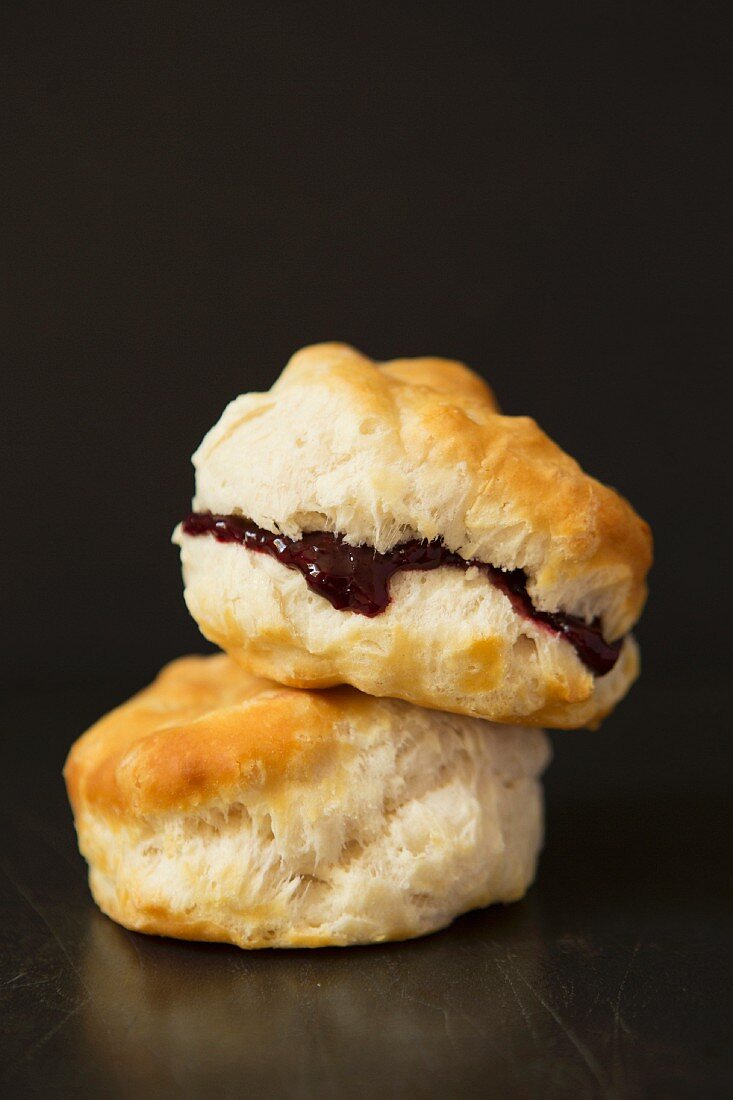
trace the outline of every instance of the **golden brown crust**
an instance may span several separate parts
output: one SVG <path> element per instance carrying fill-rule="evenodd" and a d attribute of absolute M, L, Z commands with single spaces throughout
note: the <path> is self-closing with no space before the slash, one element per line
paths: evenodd
<path fill-rule="evenodd" d="M 332 729 L 335 714 L 361 706 L 358 693 L 348 688 L 321 695 L 282 687 L 249 675 L 223 653 L 210 658 L 183 657 L 165 668 L 151 685 L 101 719 L 73 746 L 64 771 L 74 811 L 82 804 L 138 814 L 192 809 L 247 783 L 270 790 L 314 767 Z"/>
<path fill-rule="evenodd" d="M 382 374 L 399 382 L 413 386 L 423 386 L 435 392 L 447 395 L 454 401 L 459 396 L 468 403 L 479 403 L 492 407 L 496 413 L 500 411 L 492 391 L 484 380 L 461 362 L 440 358 L 425 357 L 421 358 L 394 359 L 378 366 Z"/>

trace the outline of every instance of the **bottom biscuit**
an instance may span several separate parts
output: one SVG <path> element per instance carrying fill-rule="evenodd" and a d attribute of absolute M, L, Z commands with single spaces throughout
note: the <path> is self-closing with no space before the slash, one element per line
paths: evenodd
<path fill-rule="evenodd" d="M 335 946 L 409 938 L 437 930 L 468 909 L 521 898 L 533 879 L 542 837 L 542 791 L 538 779 L 550 756 L 548 741 L 540 730 L 501 726 L 476 719 L 424 710 L 408 703 L 365 696 L 350 688 L 302 692 L 248 676 L 225 655 L 182 658 L 165 668 L 151 686 L 102 719 L 74 744 L 64 770 L 82 852 L 89 864 L 91 891 L 102 910 L 125 927 L 144 932 L 190 939 L 231 942 L 245 948 Z"/>

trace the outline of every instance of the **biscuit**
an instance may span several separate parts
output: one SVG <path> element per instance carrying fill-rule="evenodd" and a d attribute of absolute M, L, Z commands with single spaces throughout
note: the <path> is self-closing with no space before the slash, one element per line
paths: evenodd
<path fill-rule="evenodd" d="M 638 650 L 629 632 L 642 610 L 651 555 L 650 530 L 621 496 L 587 475 L 528 418 L 501 416 L 487 384 L 463 365 L 439 359 L 398 360 L 378 366 L 347 345 L 325 344 L 300 350 L 268 393 L 243 395 L 232 402 L 197 450 L 194 514 L 176 529 L 174 539 L 181 546 L 186 602 L 203 633 L 253 673 L 296 687 L 324 687 L 346 682 L 371 695 L 395 697 L 425 706 L 507 723 L 572 727 L 598 724 L 625 693 L 638 672 Z"/>
<path fill-rule="evenodd" d="M 502 727 L 469 718 L 422 710 L 404 702 L 370 698 L 346 686 L 328 691 L 298 691 L 251 677 L 226 655 L 181 658 L 164 669 L 152 685 L 99 721 L 72 748 L 64 770 L 82 853 L 89 863 L 91 890 L 102 911 L 132 930 L 181 938 L 230 942 L 243 947 L 344 945 L 413 937 L 439 929 L 470 908 L 521 898 L 532 880 L 542 837 L 542 794 L 538 778 L 550 754 L 542 731 Z"/>

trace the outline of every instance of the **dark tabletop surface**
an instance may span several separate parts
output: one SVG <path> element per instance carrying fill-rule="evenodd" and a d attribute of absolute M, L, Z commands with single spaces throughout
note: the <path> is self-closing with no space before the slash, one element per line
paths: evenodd
<path fill-rule="evenodd" d="M 0 875 L 3 1095 L 136 1097 L 349 1096 L 723 1096 L 733 1088 L 730 1034 L 731 1012 L 730 772 L 731 743 L 714 696 L 706 685 L 640 684 L 602 731 L 555 734 L 555 758 L 547 777 L 548 836 L 537 883 L 522 903 L 465 916 L 446 931 L 419 941 L 360 949 L 247 953 L 221 945 L 189 944 L 128 933 L 97 912 L 89 897 L 59 774 L 66 748 L 78 731 L 135 685 L 123 684 L 19 692 L 6 708 L 3 811 L 5 816 Z"/>

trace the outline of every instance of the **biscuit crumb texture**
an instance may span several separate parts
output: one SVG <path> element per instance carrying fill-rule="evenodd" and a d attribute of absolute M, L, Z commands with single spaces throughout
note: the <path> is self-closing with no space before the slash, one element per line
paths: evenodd
<path fill-rule="evenodd" d="M 402 939 L 438 930 L 469 909 L 521 898 L 532 881 L 542 838 L 542 794 L 539 778 L 549 758 L 548 740 L 540 730 L 499 726 L 469 718 L 423 710 L 400 701 L 368 698 L 348 687 L 327 691 L 295 691 L 250 677 L 225 655 L 185 659 L 170 664 L 150 687 L 100 721 L 72 748 L 65 771 L 82 852 L 89 863 L 91 891 L 102 910 L 128 928 L 160 935 L 229 942 L 244 948 L 343 945 Z"/>

